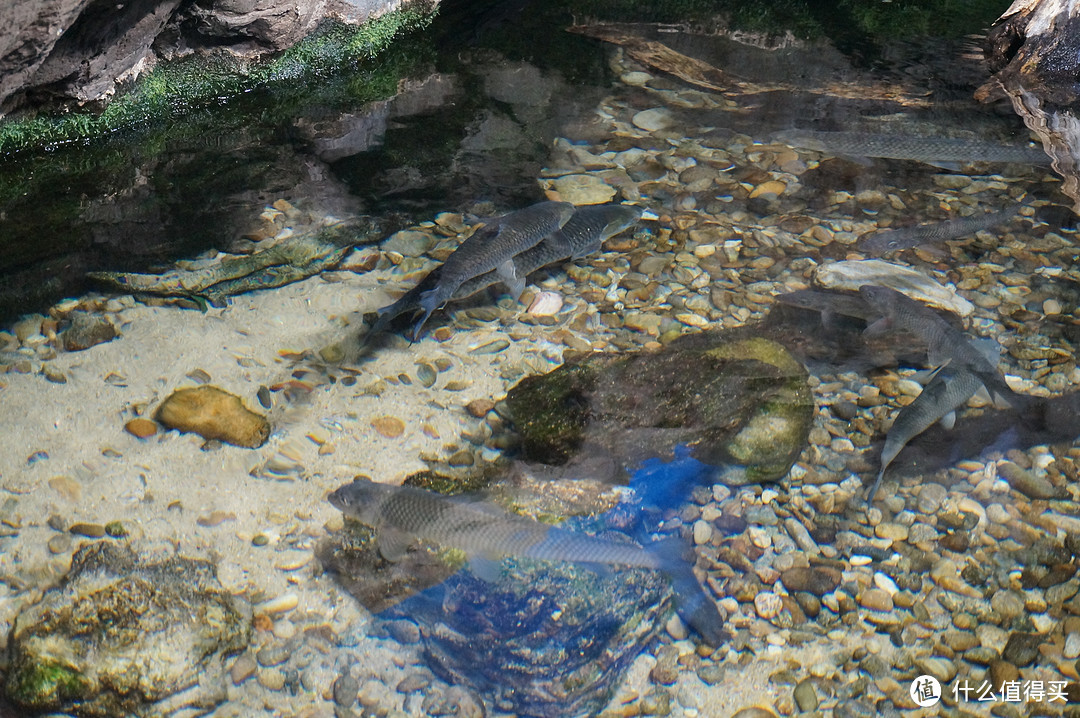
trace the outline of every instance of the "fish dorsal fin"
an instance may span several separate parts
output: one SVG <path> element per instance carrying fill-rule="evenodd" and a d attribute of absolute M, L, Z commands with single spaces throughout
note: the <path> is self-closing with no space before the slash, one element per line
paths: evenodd
<path fill-rule="evenodd" d="M 990 365 L 995 367 L 999 364 L 1001 351 L 1001 346 L 996 340 L 991 337 L 984 337 L 971 340 L 972 346 L 988 361 Z"/>
<path fill-rule="evenodd" d="M 406 554 L 409 546 L 412 542 L 413 537 L 397 528 L 383 526 L 378 529 L 376 536 L 376 545 L 381 556 L 389 562 L 396 562 L 402 559 Z"/>

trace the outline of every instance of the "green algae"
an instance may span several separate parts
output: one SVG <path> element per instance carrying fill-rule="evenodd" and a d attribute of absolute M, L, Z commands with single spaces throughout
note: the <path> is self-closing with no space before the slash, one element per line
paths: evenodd
<path fill-rule="evenodd" d="M 56 660 L 43 658 L 37 661 L 22 663 L 8 676 L 6 689 L 8 696 L 21 705 L 34 706 L 43 709 L 56 708 L 66 703 L 81 700 L 86 697 L 89 686 L 88 682 L 79 671 Z"/>
<path fill-rule="evenodd" d="M 521 437 L 524 455 L 528 460 L 557 465 L 566 463 L 580 448 L 584 439 L 584 431 L 590 416 L 589 406 L 585 396 L 595 385 L 597 374 L 593 367 L 579 365 L 566 365 L 549 374 L 523 379 L 506 397 L 514 427 Z"/>
<path fill-rule="evenodd" d="M 271 60 L 257 63 L 220 55 L 207 58 L 192 57 L 161 63 L 97 112 L 87 109 L 11 119 L 0 124 L 0 156 L 38 148 L 56 149 L 70 144 L 85 144 L 116 132 L 174 123 L 178 119 L 206 112 L 216 119 L 231 101 L 253 91 L 276 89 L 280 85 L 299 85 L 313 79 L 324 80 L 350 70 L 371 69 L 367 77 L 354 77 L 342 88 L 354 104 L 394 95 L 401 70 L 401 53 L 382 62 L 383 55 L 405 35 L 425 29 L 435 17 L 433 8 L 407 9 L 390 12 L 360 27 L 327 20 L 320 29 Z M 371 61 L 378 55 L 381 60 L 376 68 Z M 197 116 L 190 124 L 199 125 Z"/>

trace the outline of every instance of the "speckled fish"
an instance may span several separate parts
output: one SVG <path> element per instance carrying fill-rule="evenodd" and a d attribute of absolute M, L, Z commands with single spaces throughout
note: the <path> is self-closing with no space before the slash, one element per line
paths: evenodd
<path fill-rule="evenodd" d="M 968 372 L 978 377 L 992 395 L 1000 397 L 1016 408 L 1024 408 L 1031 398 L 1017 393 L 1010 388 L 998 371 L 996 365 L 961 331 L 955 328 L 926 306 L 891 288 L 874 285 L 864 285 L 859 288 L 860 295 L 883 317 L 866 328 L 869 334 L 891 329 L 900 329 L 921 337 L 927 344 L 928 360 L 931 366 L 939 367 L 947 365 L 957 371 Z"/>
<path fill-rule="evenodd" d="M 915 400 L 900 410 L 887 433 L 880 460 L 880 469 L 867 497 L 867 504 L 872 502 L 887 468 L 909 441 L 940 421 L 945 428 L 951 428 L 955 411 L 971 398 L 982 386 L 980 379 L 970 372 L 947 366 L 938 371 Z"/>
<path fill-rule="evenodd" d="M 593 205 L 577 208 L 567 222 L 551 235 L 513 259 L 517 276 L 524 277 L 545 266 L 564 259 L 583 257 L 599 250 L 603 242 L 632 226 L 641 218 L 644 209 L 630 205 Z M 379 310 L 379 318 L 368 334 L 372 336 L 385 330 L 391 321 L 400 314 L 420 308 L 420 296 L 438 285 L 441 268 L 436 268 L 415 287 L 392 304 Z M 491 271 L 464 282 L 454 293 L 450 301 L 461 300 L 502 281 L 497 271 Z"/>
<path fill-rule="evenodd" d="M 681 542 L 658 541 L 647 549 L 631 543 L 616 542 L 553 526 L 509 512 L 491 503 L 464 496 L 446 496 L 414 487 L 379 484 L 366 479 L 358 479 L 330 493 L 329 502 L 346 515 L 375 528 L 378 551 L 389 561 L 400 559 L 411 542 L 417 538 L 464 551 L 468 555 L 472 572 L 495 579 L 489 572 L 492 561 L 513 557 L 637 567 L 663 571 L 673 580 L 681 615 L 714 645 L 725 637 L 721 617 L 694 577 L 689 565 L 678 556 Z"/>
<path fill-rule="evenodd" d="M 936 165 L 943 163 L 1000 162 L 1042 165 L 1049 165 L 1049 159 L 1041 148 L 1023 145 L 1004 145 L 975 140 L 934 137 L 923 137 L 852 132 L 831 132 L 793 129 L 773 133 L 772 139 L 795 148 L 820 152 L 836 156 L 865 157 L 910 160 Z"/>
<path fill-rule="evenodd" d="M 516 299 L 524 289 L 524 277 L 518 275 L 512 258 L 531 248 L 565 224 L 574 212 L 574 207 L 571 203 L 549 201 L 536 204 L 500 217 L 468 238 L 449 256 L 440 269 L 436 286 L 420 295 L 419 304 L 424 313 L 414 327 L 413 338 L 417 338 L 428 317 L 440 306 L 452 298 L 463 283 L 494 270 Z"/>
<path fill-rule="evenodd" d="M 927 244 L 939 244 L 945 241 L 962 237 L 1006 223 L 1017 213 L 1019 206 L 1004 210 L 950 220 L 896 229 L 881 230 L 869 233 L 859 239 L 857 246 L 861 251 L 872 256 L 879 256 Z"/>

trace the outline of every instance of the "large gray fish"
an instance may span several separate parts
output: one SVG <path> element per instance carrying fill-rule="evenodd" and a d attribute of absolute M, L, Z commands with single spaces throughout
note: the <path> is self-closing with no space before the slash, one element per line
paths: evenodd
<path fill-rule="evenodd" d="M 938 371 L 915 400 L 900 410 L 886 436 L 881 455 L 879 472 L 867 497 L 868 504 L 872 502 L 887 468 L 909 441 L 939 421 L 947 428 L 951 428 L 953 413 L 978 391 L 982 385 L 981 380 L 971 372 L 949 366 Z"/>
<path fill-rule="evenodd" d="M 860 238 L 857 246 L 862 251 L 872 256 L 880 256 L 910 248 L 927 244 L 935 244 L 965 236 L 1006 223 L 1017 213 L 1019 206 L 1008 209 L 972 216 L 896 229 L 882 230 L 869 233 Z"/>
<path fill-rule="evenodd" d="M 616 542 L 553 526 L 509 512 L 493 504 L 464 496 L 446 496 L 414 487 L 385 485 L 361 478 L 330 493 L 329 502 L 346 515 L 375 528 L 377 546 L 383 557 L 391 561 L 399 559 L 413 540 L 418 538 L 462 550 L 467 554 L 474 573 L 490 561 L 511 557 L 639 567 L 662 571 L 672 579 L 680 614 L 707 640 L 715 646 L 726 637 L 722 618 L 693 575 L 690 565 L 679 557 L 681 542 L 658 541 L 647 549 L 631 543 Z"/>
<path fill-rule="evenodd" d="M 424 313 L 413 329 L 413 339 L 417 338 L 425 322 L 434 310 L 450 299 L 463 283 L 494 270 L 516 299 L 524 289 L 524 278 L 517 273 L 513 258 L 531 248 L 565 224 L 574 212 L 574 204 L 548 201 L 536 204 L 503 216 L 482 228 L 464 241 L 447 259 L 441 267 L 436 286 L 420 295 L 419 304 Z"/>
<path fill-rule="evenodd" d="M 514 258 L 515 272 L 518 277 L 524 277 L 545 266 L 567 258 L 580 258 L 599 250 L 603 242 L 632 226 L 640 219 L 644 209 L 636 206 L 608 204 L 578 207 L 564 225 L 539 243 Z M 412 289 L 392 304 L 378 310 L 379 317 L 368 334 L 372 336 L 385 330 L 393 319 L 403 313 L 420 309 L 420 296 L 438 285 L 441 270 L 440 266 L 427 275 Z M 455 301 L 467 298 L 503 280 L 496 271 L 491 271 L 469 280 L 460 285 L 451 298 Z"/>
<path fill-rule="evenodd" d="M 864 285 L 859 288 L 860 295 L 883 317 L 868 327 L 866 331 L 872 333 L 890 329 L 899 329 L 921 337 L 926 343 L 929 364 L 936 367 L 947 365 L 955 370 L 970 372 L 980 379 L 992 396 L 998 396 L 1019 410 L 1029 405 L 1031 398 L 1017 393 L 1010 388 L 999 373 L 995 362 L 991 361 L 961 330 L 955 328 L 926 306 L 891 288 L 874 285 Z"/>
<path fill-rule="evenodd" d="M 877 316 L 877 312 L 866 304 L 865 300 L 856 294 L 846 294 L 836 291 L 804 289 L 777 295 L 773 298 L 777 303 L 784 304 L 820 312 L 823 316 L 823 322 L 828 323 L 836 314 L 862 319 L 868 319 Z"/>
<path fill-rule="evenodd" d="M 772 139 L 798 149 L 810 150 L 838 156 L 883 158 L 920 161 L 928 164 L 984 162 L 1003 162 L 1042 165 L 1049 165 L 1049 159 L 1041 148 L 1023 145 L 1002 145 L 978 140 L 879 134 L 856 132 L 833 132 L 793 129 L 773 133 Z"/>

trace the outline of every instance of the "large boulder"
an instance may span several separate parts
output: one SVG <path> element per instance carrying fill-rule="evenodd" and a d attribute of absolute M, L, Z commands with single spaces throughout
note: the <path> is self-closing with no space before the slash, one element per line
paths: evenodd
<path fill-rule="evenodd" d="M 411 0 L 200 0 L 192 3 L 179 0 L 135 0 L 119 3 L 109 0 L 45 0 L 41 2 L 4 3 L 0 11 L 0 114 L 46 97 L 84 102 L 102 99 L 113 93 L 118 83 L 146 71 L 158 61 L 210 50 L 227 52 L 228 56 L 254 59 L 288 48 L 314 31 L 323 21 L 331 20 L 358 25 L 408 4 Z M 438 1 L 422 0 L 426 6 Z"/>
<path fill-rule="evenodd" d="M 251 610 L 249 604 L 225 592 L 218 582 L 213 564 L 203 560 L 177 557 L 151 563 L 140 559 L 133 551 L 113 543 L 99 542 L 78 550 L 66 579 L 19 615 L 8 644 L 10 662 L 4 675 L 3 690 L 8 700 L 31 712 L 57 711 L 90 718 L 126 715 L 166 715 L 179 707 L 210 707 L 224 700 L 226 683 L 225 658 L 246 648 L 251 636 Z"/>
<path fill-rule="evenodd" d="M 774 481 L 785 475 L 806 444 L 814 408 L 805 368 L 779 344 L 760 337 L 708 332 L 685 338 L 656 353 L 592 353 L 572 361 L 547 374 L 524 379 L 507 394 L 506 402 L 526 461 L 554 465 L 594 462 L 599 454 L 610 458 L 614 480 L 626 480 L 651 459 L 671 461 L 684 455 L 718 470 L 720 479 L 733 483 Z"/>

